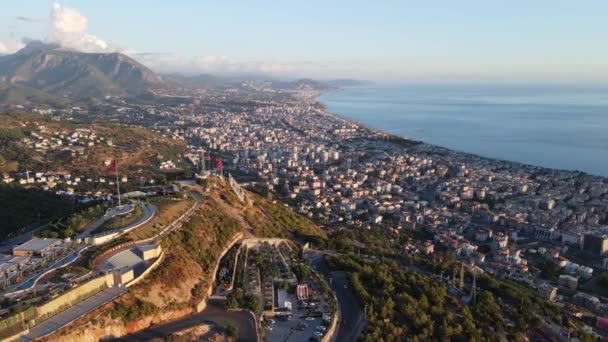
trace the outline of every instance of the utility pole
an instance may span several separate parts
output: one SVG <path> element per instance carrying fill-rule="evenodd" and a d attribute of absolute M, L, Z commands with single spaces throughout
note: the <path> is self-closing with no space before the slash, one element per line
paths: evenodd
<path fill-rule="evenodd" d="M 473 272 L 473 279 L 472 292 L 472 296 L 473 304 L 475 303 L 476 299 L 476 269 L 474 269 Z"/>
<path fill-rule="evenodd" d="M 464 270 L 463 263 L 461 263 L 460 277 L 460 281 L 459 286 L 461 291 L 465 290 L 464 289 Z"/>

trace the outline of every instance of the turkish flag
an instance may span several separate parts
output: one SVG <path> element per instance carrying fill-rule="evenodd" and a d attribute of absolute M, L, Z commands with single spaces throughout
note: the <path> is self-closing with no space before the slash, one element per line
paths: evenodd
<path fill-rule="evenodd" d="M 113 172 L 111 171 L 116 171 L 116 162 L 117 161 L 113 160 L 112 161 L 108 167 L 108 171 Z"/>

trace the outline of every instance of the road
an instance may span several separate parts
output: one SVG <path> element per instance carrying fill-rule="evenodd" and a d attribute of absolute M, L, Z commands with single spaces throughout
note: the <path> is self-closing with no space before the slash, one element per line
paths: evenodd
<path fill-rule="evenodd" d="M 176 320 L 151 327 L 140 331 L 114 340 L 115 341 L 146 341 L 158 338 L 164 338 L 173 333 L 202 324 L 211 324 L 224 327 L 231 325 L 237 328 L 239 332 L 239 336 L 238 341 L 245 342 L 257 342 L 256 325 L 254 318 L 249 312 L 243 311 L 229 311 L 224 309 L 219 301 L 215 301 L 209 300 L 207 307 L 202 312 L 186 316 Z"/>
<path fill-rule="evenodd" d="M 353 292 L 348 285 L 348 279 L 345 272 L 340 271 L 338 272 L 331 272 L 330 278 L 331 280 L 331 287 L 337 297 L 342 316 L 339 325 L 336 341 L 355 341 L 364 329 L 366 323 L 364 313 L 358 301 Z"/>
<path fill-rule="evenodd" d="M 355 295 L 348 284 L 347 274 L 341 271 L 335 272 L 329 272 L 323 258 L 323 253 L 319 251 L 313 251 L 311 250 L 306 252 L 306 258 L 314 268 L 322 274 L 330 284 L 331 289 L 336 295 L 340 309 L 341 316 L 336 337 L 333 341 L 355 341 L 365 327 L 366 323 L 364 311 Z"/>
<path fill-rule="evenodd" d="M 67 325 L 102 305 L 112 300 L 123 293 L 127 291 L 127 288 L 112 287 L 104 290 L 91 297 L 88 298 L 72 306 L 66 310 L 33 327 L 27 335 L 20 337 L 17 341 L 21 342 L 30 341 L 46 336 Z"/>
<path fill-rule="evenodd" d="M 70 263 L 74 261 L 80 257 L 80 252 L 84 250 L 87 246 L 82 246 L 75 250 L 71 252 L 67 255 L 63 257 L 49 266 L 48 265 L 45 269 L 35 273 L 20 283 L 8 288 L 6 292 L 28 289 L 35 285 L 41 275 L 45 274 L 50 271 L 61 267 Z"/>
<path fill-rule="evenodd" d="M 133 204 L 129 203 L 130 204 L 123 205 L 119 207 L 110 208 L 106 213 L 84 231 L 80 233 L 76 237 L 77 239 L 81 239 L 90 236 L 93 231 L 99 227 L 108 220 L 112 218 L 117 215 L 125 214 L 133 210 Z"/>

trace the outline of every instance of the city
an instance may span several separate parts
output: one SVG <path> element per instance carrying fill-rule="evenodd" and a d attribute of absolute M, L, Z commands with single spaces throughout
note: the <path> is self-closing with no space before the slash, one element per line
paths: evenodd
<path fill-rule="evenodd" d="M 477 11 L 514 29 L 505 33 L 480 18 L 466 20 L 445 9 L 401 5 L 327 7 L 327 14 L 310 4 L 271 5 L 243 13 L 244 7 L 184 1 L 179 22 L 164 15 L 176 9 L 164 3 L 140 8 L 128 3 L 94 9 L 82 3 L 83 12 L 54 2 L 49 18 L 27 17 L 21 4 L 6 5 L 14 33 L 0 36 L 0 341 L 321 341 L 608 341 L 608 180 L 604 165 L 605 135 L 599 133 L 607 110 L 603 74 L 566 53 L 554 54 L 548 47 L 535 55 L 517 44 L 529 32 L 519 31 L 509 13 L 497 13 L 484 6 L 462 5 L 470 13 Z M 413 38 L 411 51 L 394 42 L 411 29 L 425 27 L 411 11 L 452 23 L 440 37 L 422 29 L 419 36 L 446 48 L 437 50 Z M 140 20 L 114 12 L 117 32 L 134 48 L 110 43 L 89 32 L 89 27 L 111 35 L 110 25 L 97 24 L 114 6 L 143 12 Z M 506 36 L 514 51 L 470 56 L 481 42 L 492 45 L 497 39 L 478 35 L 469 47 L 469 33 L 486 31 Z M 235 45 L 243 58 L 195 55 L 194 37 L 219 50 Z M 551 6 L 551 17 L 595 21 L 589 10 L 560 5 Z M 133 31 L 134 22 L 151 36 L 172 32 L 175 45 L 159 46 Z M 234 14 L 235 27 L 200 29 Z M 179 25 L 190 25 L 192 40 L 174 35 Z M 529 55 L 556 56 L 555 63 L 535 63 Z M 594 35 L 586 27 L 577 27 L 563 34 Z M 537 28 L 538 22 L 519 17 L 522 27 Z M 286 62 L 270 61 L 267 56 L 283 56 Z M 157 48 L 188 52 L 163 52 Z"/>

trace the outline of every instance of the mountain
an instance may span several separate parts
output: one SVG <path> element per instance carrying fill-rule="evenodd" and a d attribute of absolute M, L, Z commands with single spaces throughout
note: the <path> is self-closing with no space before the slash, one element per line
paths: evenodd
<path fill-rule="evenodd" d="M 38 42 L 32 42 L 21 50 L 13 54 L 0 57 L 0 83 L 17 86 L 23 91 L 28 89 L 34 90 L 54 96 L 66 96 L 74 99 L 97 98 L 109 95 L 116 96 L 133 96 L 148 92 L 151 89 L 162 86 L 162 79 L 152 71 L 128 56 L 118 53 L 85 53 L 63 49 L 55 45 Z"/>

